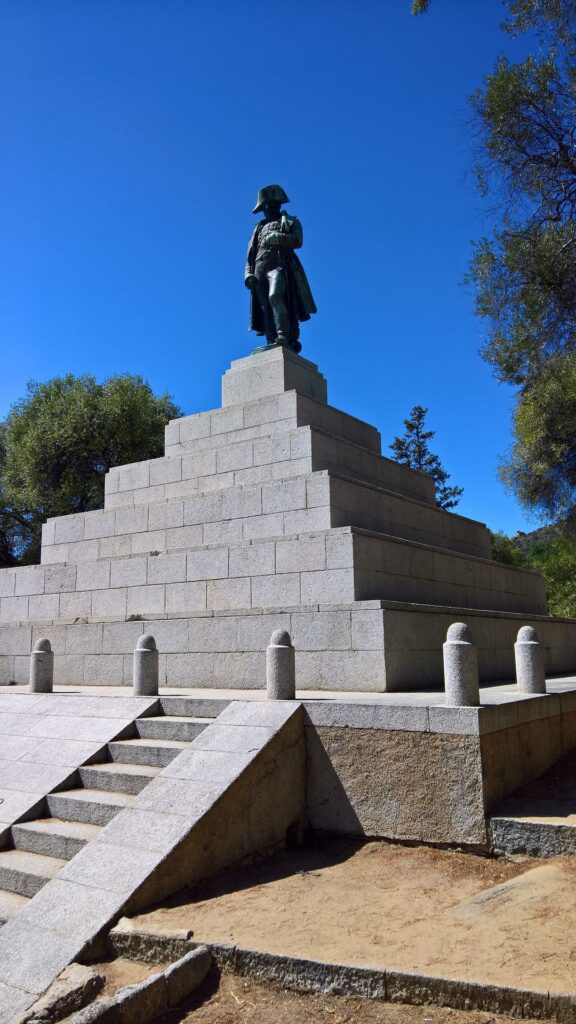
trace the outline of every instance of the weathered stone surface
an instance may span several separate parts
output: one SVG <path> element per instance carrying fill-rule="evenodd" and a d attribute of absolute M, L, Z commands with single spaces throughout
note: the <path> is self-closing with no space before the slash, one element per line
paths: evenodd
<path fill-rule="evenodd" d="M 165 972 L 168 1006 L 175 1006 L 190 994 L 204 979 L 210 967 L 212 960 L 211 954 L 207 948 L 200 946 L 190 951 L 175 963 L 170 965 Z"/>
<path fill-rule="evenodd" d="M 85 1006 L 95 998 L 104 986 L 105 977 L 90 967 L 81 964 L 73 963 L 65 969 L 57 979 L 50 986 L 46 992 L 15 1024 L 34 1024 L 39 1021 L 49 1024 L 59 1021 Z"/>
<path fill-rule="evenodd" d="M 266 399 L 293 390 L 311 397 L 326 404 L 327 396 L 326 381 L 319 372 L 317 366 L 309 361 L 293 354 L 283 347 L 271 351 L 252 355 L 246 358 L 233 361 L 231 367 L 224 375 L 222 382 L 222 407 L 234 406 L 258 399 Z"/>
<path fill-rule="evenodd" d="M 477 737 L 372 729 L 352 729 L 317 726 L 306 730 L 309 763 L 307 804 L 310 825 L 324 831 L 353 834 L 387 836 L 399 839 L 432 842 L 459 842 L 475 845 L 486 844 L 480 743 Z"/>

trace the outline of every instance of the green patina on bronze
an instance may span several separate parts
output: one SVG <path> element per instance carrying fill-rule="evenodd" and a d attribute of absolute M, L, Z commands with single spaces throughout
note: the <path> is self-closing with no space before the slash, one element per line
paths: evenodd
<path fill-rule="evenodd" d="M 283 188 L 275 183 L 259 189 L 254 213 L 263 212 L 264 216 L 253 231 L 249 244 L 245 272 L 245 283 L 251 292 L 250 330 L 266 337 L 268 345 L 287 345 L 297 352 L 301 351 L 299 323 L 309 319 L 317 310 L 305 272 L 295 250 L 303 245 L 302 225 L 299 220 L 280 208 L 290 200 Z"/>

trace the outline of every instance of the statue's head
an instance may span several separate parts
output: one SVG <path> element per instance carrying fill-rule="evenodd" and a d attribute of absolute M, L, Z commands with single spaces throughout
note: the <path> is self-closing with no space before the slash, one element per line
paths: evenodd
<path fill-rule="evenodd" d="M 289 198 L 283 188 L 277 184 L 270 184 L 260 189 L 257 196 L 257 201 L 253 213 L 255 214 L 263 210 L 268 203 L 272 203 L 280 205 L 289 202 Z"/>

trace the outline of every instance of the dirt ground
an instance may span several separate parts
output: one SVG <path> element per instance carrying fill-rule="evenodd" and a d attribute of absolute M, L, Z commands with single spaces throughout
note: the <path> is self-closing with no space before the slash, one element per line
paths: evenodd
<path fill-rule="evenodd" d="M 485 1013 L 460 1011 L 435 1007 L 416 1007 L 399 1004 L 381 1003 L 369 1000 L 328 995 L 297 993 L 272 983 L 261 984 L 255 981 L 224 974 L 218 985 L 208 982 L 190 999 L 179 1007 L 157 1018 L 153 1024 L 518 1024 L 507 1017 Z M 525 1018 L 522 1024 L 532 1024 Z"/>
<path fill-rule="evenodd" d="M 105 977 L 105 985 L 99 997 L 101 998 L 113 995 L 119 989 L 139 982 L 163 969 L 161 967 L 148 965 L 138 961 L 129 960 L 119 957 L 111 957 L 103 961 L 92 963 L 91 967 Z"/>
<path fill-rule="evenodd" d="M 458 852 L 374 842 L 361 843 L 341 840 L 305 846 L 244 869 L 226 872 L 209 882 L 136 919 L 148 930 L 161 932 L 184 928 L 193 929 L 195 940 L 233 943 L 248 948 L 339 963 L 404 970 L 568 994 L 576 991 L 576 857 L 554 858 L 546 861 L 491 859 Z"/>

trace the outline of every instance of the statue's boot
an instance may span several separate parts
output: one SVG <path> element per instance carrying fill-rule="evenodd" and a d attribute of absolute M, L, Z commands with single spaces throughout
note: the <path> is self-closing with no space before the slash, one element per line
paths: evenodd
<path fill-rule="evenodd" d="M 275 321 L 271 313 L 267 313 L 263 312 L 264 327 L 266 339 L 268 344 L 275 344 L 277 331 Z"/>
<path fill-rule="evenodd" d="M 274 317 L 277 333 L 276 339 L 276 344 L 285 345 L 291 348 L 294 352 L 299 353 L 303 347 L 297 339 L 290 339 L 290 334 L 289 315 L 274 313 Z"/>
<path fill-rule="evenodd" d="M 282 345 L 290 345 L 289 332 L 289 318 L 286 314 L 274 312 L 274 318 L 276 329 L 276 343 Z"/>

